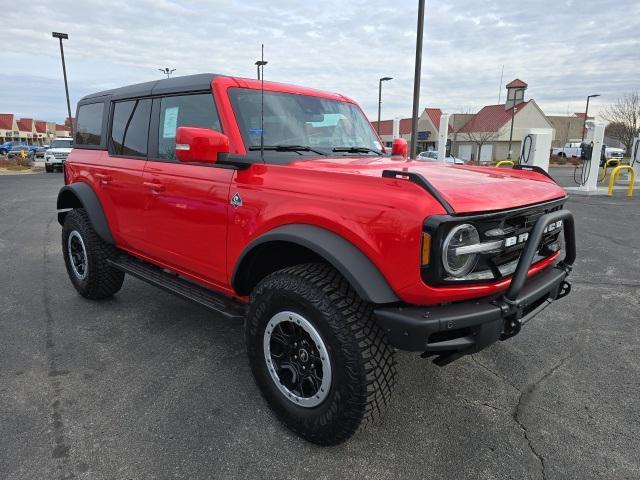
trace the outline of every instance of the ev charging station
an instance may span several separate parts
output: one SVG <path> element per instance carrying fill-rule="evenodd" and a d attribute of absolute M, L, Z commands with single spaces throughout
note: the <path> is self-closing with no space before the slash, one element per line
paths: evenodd
<path fill-rule="evenodd" d="M 584 142 L 592 145 L 590 158 L 584 159 L 582 169 L 581 181 L 579 187 L 571 187 L 565 188 L 568 192 L 581 195 L 607 195 L 607 189 L 602 187 L 598 189 L 598 178 L 600 174 L 600 161 L 604 137 L 604 132 L 608 122 L 595 122 L 589 119 L 586 123 L 587 130 L 585 136 Z"/>
<path fill-rule="evenodd" d="M 400 138 L 400 118 L 396 116 L 393 120 L 392 125 L 392 135 L 393 139 Z"/>
<path fill-rule="evenodd" d="M 519 159 L 519 163 L 522 165 L 539 167 L 548 172 L 553 130 L 545 128 L 532 128 L 525 131 L 521 144 L 521 149 Z"/>
<path fill-rule="evenodd" d="M 445 162 L 446 154 L 446 149 L 448 137 L 448 130 L 450 114 L 448 113 L 443 113 L 440 118 L 440 126 L 438 134 L 438 152 L 437 159 L 441 162 Z"/>
<path fill-rule="evenodd" d="M 629 165 L 634 169 L 635 175 L 635 183 L 638 184 L 640 183 L 640 135 L 634 139 L 630 155 Z M 629 174 L 627 170 L 624 174 L 624 178 L 628 179 Z"/>

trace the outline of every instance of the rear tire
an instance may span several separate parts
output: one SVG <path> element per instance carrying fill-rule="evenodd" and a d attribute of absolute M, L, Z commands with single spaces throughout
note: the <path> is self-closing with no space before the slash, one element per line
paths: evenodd
<path fill-rule="evenodd" d="M 62 246 L 65 263 L 70 280 L 78 292 L 85 298 L 96 300 L 107 298 L 119 291 L 124 281 L 124 272 L 114 268 L 107 263 L 108 259 L 115 255 L 116 249 L 102 240 L 96 233 L 92 226 L 87 213 L 84 209 L 74 209 L 66 215 L 62 231 Z"/>
<path fill-rule="evenodd" d="M 262 394 L 280 421 L 291 430 L 307 440 L 320 445 L 335 445 L 347 440 L 361 427 L 372 421 L 389 402 L 396 378 L 394 352 L 374 318 L 372 305 L 362 300 L 340 274 L 330 266 L 323 264 L 303 264 L 278 271 L 263 279 L 252 292 L 245 328 L 246 345 L 253 374 Z"/>

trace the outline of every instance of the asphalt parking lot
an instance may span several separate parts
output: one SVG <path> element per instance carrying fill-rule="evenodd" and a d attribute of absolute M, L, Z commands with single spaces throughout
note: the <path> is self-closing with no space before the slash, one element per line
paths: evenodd
<path fill-rule="evenodd" d="M 205 310 L 130 277 L 115 298 L 97 303 L 79 297 L 68 281 L 60 251 L 60 229 L 55 216 L 55 199 L 63 178 L 60 174 L 0 175 L 0 424 L 0 478 L 8 479 L 325 478 L 432 478 L 533 479 L 640 478 L 640 197 L 572 197 L 566 205 L 577 216 L 578 254 L 571 295 L 547 308 L 514 338 L 440 369 L 415 354 L 399 353 L 399 382 L 392 405 L 380 422 L 339 447 L 321 448 L 304 442 L 279 425 L 266 406 L 254 384 L 245 355 L 241 324 L 227 323 Z M 570 185 L 571 169 L 553 171 L 563 184 Z"/>

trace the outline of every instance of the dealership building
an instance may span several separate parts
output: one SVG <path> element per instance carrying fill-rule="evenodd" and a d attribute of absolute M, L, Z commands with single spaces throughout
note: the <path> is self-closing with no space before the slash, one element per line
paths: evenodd
<path fill-rule="evenodd" d="M 511 146 L 512 158 L 518 158 L 521 141 L 529 128 L 544 128 L 552 130 L 553 146 L 563 145 L 570 140 L 581 138 L 584 119 L 584 114 L 578 113 L 565 116 L 546 116 L 534 99 L 526 99 L 525 93 L 528 85 L 520 79 L 515 79 L 506 85 L 506 103 L 484 106 L 476 114 L 465 114 L 457 113 L 451 114 L 449 119 L 447 148 L 456 157 L 486 163 L 508 158 L 512 121 L 513 117 L 513 130 Z M 418 119 L 417 138 L 417 151 L 436 150 L 440 125 L 441 108 L 425 108 Z M 385 145 L 390 146 L 394 138 L 393 126 L 394 120 L 382 120 L 380 124 L 380 135 Z M 411 142 L 411 118 L 399 119 L 398 136 Z M 373 127 L 377 130 L 377 122 L 372 122 Z"/>
<path fill-rule="evenodd" d="M 0 143 L 12 141 L 20 141 L 32 145 L 48 145 L 55 137 L 70 136 L 71 132 L 69 118 L 64 125 L 30 118 L 18 118 L 13 114 L 0 114 Z"/>

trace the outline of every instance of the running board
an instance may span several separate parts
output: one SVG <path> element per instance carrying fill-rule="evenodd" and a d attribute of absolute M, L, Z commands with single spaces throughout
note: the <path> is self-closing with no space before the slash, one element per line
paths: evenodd
<path fill-rule="evenodd" d="M 211 290 L 154 265 L 137 259 L 129 255 L 123 253 L 108 261 L 109 264 L 118 269 L 139 279 L 205 307 L 229 319 L 244 319 L 246 312 L 246 306 L 240 302 Z"/>

